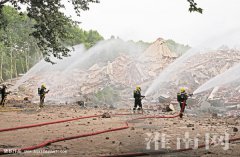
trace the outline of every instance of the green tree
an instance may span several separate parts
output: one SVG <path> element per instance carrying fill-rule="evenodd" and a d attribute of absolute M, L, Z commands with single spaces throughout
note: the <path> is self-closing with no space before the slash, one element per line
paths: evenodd
<path fill-rule="evenodd" d="M 26 73 L 33 65 L 43 58 L 43 55 L 37 44 L 37 39 L 32 36 L 29 36 L 33 31 L 34 28 L 32 28 L 36 22 L 32 19 L 31 19 L 25 14 L 20 15 L 15 9 L 9 6 L 2 7 L 2 13 L 6 21 L 8 21 L 8 26 L 4 29 L 0 29 L 0 81 L 17 77 L 20 74 Z M 96 31 L 85 31 L 81 29 L 75 25 L 75 26 L 66 27 L 66 30 L 69 35 L 69 39 L 65 40 L 63 44 L 69 47 L 81 43 L 87 45 L 95 44 L 99 40 L 103 39 L 101 35 Z M 89 34 L 91 34 L 91 38 L 89 38 Z"/>
<path fill-rule="evenodd" d="M 198 7 L 196 2 L 194 1 L 196 0 L 186 0 L 188 1 L 190 5 L 189 10 L 191 12 L 198 12 L 202 14 L 203 10 L 202 8 Z"/>
<path fill-rule="evenodd" d="M 3 6 L 7 4 L 11 4 L 16 10 L 20 11 L 22 5 L 27 6 L 27 16 L 35 20 L 33 32 L 31 34 L 36 40 L 39 48 L 44 56 L 46 61 L 50 61 L 49 57 L 52 55 L 60 59 L 64 56 L 68 56 L 68 52 L 71 50 L 64 44 L 64 41 L 70 38 L 69 34 L 66 30 L 66 28 L 77 22 L 72 21 L 71 18 L 66 16 L 61 10 L 65 8 L 65 7 L 61 0 L 0 0 L 0 29 L 6 29 L 9 23 L 4 16 L 3 11 Z M 89 3 L 98 3 L 98 0 L 68 0 L 68 3 L 72 3 L 74 9 L 77 15 L 80 16 L 81 11 L 88 10 L 89 8 Z M 22 11 L 18 14 L 23 15 Z"/>
<path fill-rule="evenodd" d="M 33 26 L 33 33 L 29 33 L 36 39 L 38 48 L 40 49 L 42 53 L 45 58 L 45 60 L 51 62 L 50 55 L 61 59 L 64 56 L 68 56 L 70 49 L 65 45 L 64 41 L 68 40 L 71 36 L 67 31 L 67 27 L 77 23 L 60 11 L 66 7 L 61 0 L 0 0 L 0 29 L 7 29 L 9 22 L 3 13 L 3 6 L 10 4 L 17 10 L 20 11 L 22 6 L 26 6 L 27 14 L 28 17 L 32 18 L 35 22 Z M 89 3 L 99 3 L 99 0 L 68 0 L 67 2 L 72 4 L 75 11 L 79 17 L 81 12 L 89 9 Z M 187 0 L 190 5 L 189 12 L 196 11 L 202 14 L 202 9 L 198 7 L 194 0 Z M 93 40 L 90 34 L 87 40 Z M 24 13 L 20 12 L 18 13 L 21 15 Z M 93 45 L 91 43 L 89 46 Z"/>

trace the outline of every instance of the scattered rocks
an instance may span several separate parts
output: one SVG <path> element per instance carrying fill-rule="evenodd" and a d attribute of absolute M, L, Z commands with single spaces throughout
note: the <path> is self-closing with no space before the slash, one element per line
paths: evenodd
<path fill-rule="evenodd" d="M 203 154 L 214 154 L 214 153 L 209 151 L 205 153 Z"/>
<path fill-rule="evenodd" d="M 194 124 L 187 124 L 187 127 L 194 127 Z"/>
<path fill-rule="evenodd" d="M 81 107 L 85 107 L 85 105 L 84 101 L 77 101 L 76 103 Z"/>
<path fill-rule="evenodd" d="M 215 118 L 219 117 L 218 116 L 218 114 L 216 113 L 212 113 L 212 117 Z"/>
<path fill-rule="evenodd" d="M 107 140 L 109 140 L 109 137 L 104 138 Z"/>
<path fill-rule="evenodd" d="M 238 128 L 234 127 L 233 128 L 233 132 L 238 132 Z"/>
<path fill-rule="evenodd" d="M 238 123 L 235 118 L 230 118 L 226 120 L 226 123 L 230 125 L 237 125 Z"/>
<path fill-rule="evenodd" d="M 102 116 L 102 118 L 111 118 L 111 115 L 110 114 L 106 112 L 106 114 L 105 112 Z"/>

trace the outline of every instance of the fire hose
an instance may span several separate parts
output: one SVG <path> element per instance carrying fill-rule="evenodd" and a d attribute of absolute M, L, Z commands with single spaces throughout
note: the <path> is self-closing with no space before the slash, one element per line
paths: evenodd
<path fill-rule="evenodd" d="M 141 117 L 133 119 L 132 120 L 146 119 L 155 118 L 174 118 L 179 117 L 180 114 L 178 114 L 176 115 L 161 116 L 149 116 Z"/>
<path fill-rule="evenodd" d="M 129 127 L 127 122 L 124 124 L 126 124 L 125 126 L 111 129 L 99 131 L 91 133 L 89 133 L 73 136 L 61 138 L 50 140 L 43 142 L 35 146 L 26 147 L 24 148 L 17 149 L 16 148 L 17 152 L 22 152 L 30 150 L 34 150 L 40 148 L 41 148 L 50 144 L 62 141 L 66 141 L 68 140 L 80 138 L 90 136 L 92 136 L 105 133 L 110 132 L 122 130 L 130 128 Z M 0 150 L 0 155 L 1 155 L 8 153 L 3 151 L 5 150 Z"/>
<path fill-rule="evenodd" d="M 163 154 L 161 155 L 168 153 L 172 153 L 183 152 L 193 150 L 193 148 L 186 148 L 184 149 L 180 149 L 174 150 L 167 152 L 160 151 L 148 152 L 136 152 L 120 154 L 111 155 L 107 155 L 99 156 L 100 157 L 122 157 L 139 156 L 145 156 L 156 155 Z M 179 116 L 181 117 L 181 116 L 184 111 L 186 104 L 185 100 L 182 105 L 181 110 L 179 114 L 174 116 L 175 115 L 171 116 L 151 116 L 141 117 L 133 119 L 134 120 L 142 119 L 153 118 L 175 118 Z M 240 140 L 240 136 L 239 138 L 235 138 L 229 139 L 229 143 Z M 198 147 L 197 149 L 206 147 L 206 144 L 203 144 L 199 146 Z M 214 143 L 210 143 L 209 145 L 214 145 Z"/>
<path fill-rule="evenodd" d="M 90 118 L 98 117 L 102 115 L 94 115 L 92 116 L 88 116 L 75 118 L 63 120 L 48 122 L 36 124 L 27 125 L 23 126 L 16 127 L 3 129 L 0 129 L 0 132 L 3 132 L 16 130 L 30 128 L 37 127 L 41 126 L 54 124 L 58 123 L 62 123 L 72 121 L 83 119 Z"/>
<path fill-rule="evenodd" d="M 126 126 L 118 128 L 109 129 L 109 130 L 98 131 L 94 133 L 90 133 L 81 135 L 74 136 L 63 138 L 56 139 L 52 140 L 46 141 L 35 146 L 23 148 L 18 149 L 16 150 L 23 152 L 21 151 L 32 150 L 37 149 L 43 147 L 52 143 L 74 139 L 84 137 L 96 135 L 104 133 L 116 131 L 125 129 L 129 128 L 128 124 L 126 121 Z M 44 123 L 35 124 L 22 126 L 10 128 L 2 129 L 1 128 L 0 132 L 4 132 L 16 130 L 29 128 L 38 127 L 46 125 L 50 125 L 53 124 L 67 122 L 82 119 L 97 117 L 99 117 L 102 115 L 94 115 L 92 116 L 88 116 L 75 118 L 63 120 L 57 121 L 48 122 Z M 171 116 L 147 116 L 149 117 L 145 117 L 135 118 L 138 119 L 155 118 L 168 118 Z M 128 115 L 132 115 L 133 114 L 125 113 L 123 114 L 113 114 L 116 116 Z M 5 154 L 4 150 L 0 150 L 0 155 L 3 154 Z M 176 116 L 172 116 L 172 118 L 175 117 L 179 116 L 178 115 Z M 135 120 L 134 118 L 133 120 Z"/>
<path fill-rule="evenodd" d="M 55 139 L 46 141 L 35 146 L 28 147 L 17 149 L 15 149 L 19 151 L 22 152 L 29 150 L 34 150 L 49 145 L 49 144 L 58 142 L 63 141 L 79 138 L 101 134 L 109 132 L 112 132 L 122 130 L 130 128 L 129 127 L 127 122 L 125 122 L 126 126 L 111 129 L 99 131 L 92 133 L 83 134 L 79 135 L 62 138 Z M 29 125 L 11 128 L 3 129 L 0 130 L 0 132 L 17 130 L 20 129 L 36 127 L 53 124 L 60 123 L 77 120 L 82 119 L 97 117 L 102 116 L 100 115 L 94 115 L 92 116 L 80 117 L 71 119 L 56 121 L 44 123 L 36 124 Z M 146 153 L 142 152 L 138 152 L 136 153 L 130 153 L 113 155 L 100 156 L 103 157 L 108 157 L 135 156 L 144 156 L 154 154 L 160 154 L 163 152 L 150 152 Z M 179 113 L 178 115 L 164 116 L 149 116 L 141 117 L 133 119 L 132 120 L 142 119 L 155 118 L 175 118 L 179 116 Z M 192 148 L 187 148 L 189 149 L 181 149 L 172 151 L 172 153 L 175 152 L 180 152 L 185 151 L 192 150 Z M 240 140 L 240 138 L 233 138 L 235 139 L 230 139 L 229 142 Z M 115 114 L 116 116 L 127 115 L 133 115 L 131 114 Z M 4 150 L 0 150 L 0 155 L 5 154 Z M 205 145 L 201 145 L 197 148 L 201 148 L 206 146 Z"/>
<path fill-rule="evenodd" d="M 41 123 L 28 125 L 16 127 L 10 128 L 0 129 L 0 132 L 4 132 L 16 130 L 30 128 L 43 126 L 48 125 L 54 124 L 67 122 L 72 121 L 83 119 L 92 118 L 94 118 L 102 116 L 103 115 L 91 115 L 93 116 L 88 116 L 80 117 L 69 119 L 56 121 Z M 133 115 L 128 113 L 124 113 L 122 114 L 113 114 L 116 116 L 129 115 Z"/>

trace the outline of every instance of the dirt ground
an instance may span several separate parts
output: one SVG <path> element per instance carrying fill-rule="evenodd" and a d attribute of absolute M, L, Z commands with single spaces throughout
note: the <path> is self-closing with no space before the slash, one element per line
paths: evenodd
<path fill-rule="evenodd" d="M 89 156 L 89 157 L 105 155 L 138 152 L 147 152 L 152 156 L 165 156 L 169 157 L 180 156 L 202 156 L 207 157 L 214 156 L 240 156 L 240 141 L 233 142 L 228 146 L 221 137 L 222 136 L 227 142 L 227 134 L 231 138 L 240 138 L 239 128 L 240 119 L 231 117 L 212 117 L 212 115 L 206 115 L 203 117 L 184 115 L 183 119 L 178 118 L 166 119 L 147 119 L 131 120 L 140 117 L 154 115 L 160 115 L 164 114 L 169 115 L 178 113 L 159 113 L 152 111 L 145 111 L 144 114 L 135 114 L 120 116 L 113 116 L 110 118 L 95 118 L 83 119 L 67 122 L 6 132 L 0 132 L 0 148 L 5 150 L 17 148 L 22 148 L 36 145 L 46 141 L 58 138 L 73 136 L 125 126 L 125 121 L 129 121 L 129 127 L 128 129 L 105 133 L 93 136 L 86 137 L 65 141 L 57 142 L 39 149 L 18 154 L 2 155 L 5 156 L 71 156 L 77 157 L 82 156 Z M 37 110 L 38 106 L 31 104 L 23 105 L 7 105 L 3 108 L 0 107 L 0 129 L 52 121 L 68 119 L 84 116 L 96 115 L 100 115 L 108 111 L 110 114 L 121 113 L 131 113 L 130 109 L 118 109 L 110 110 L 95 108 L 82 108 L 76 105 L 52 106 L 47 104 L 42 110 Z M 210 147 L 210 149 L 203 148 L 182 152 L 172 153 L 172 150 L 180 149 L 176 147 L 185 148 L 185 144 L 190 139 L 190 147 L 194 147 L 193 143 L 200 145 L 205 144 L 208 137 L 210 142 L 219 141 L 216 145 Z M 162 154 L 154 155 L 154 151 L 160 151 Z"/>

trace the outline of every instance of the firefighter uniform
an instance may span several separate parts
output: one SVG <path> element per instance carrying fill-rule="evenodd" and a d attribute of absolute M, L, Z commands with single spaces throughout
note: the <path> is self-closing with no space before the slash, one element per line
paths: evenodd
<path fill-rule="evenodd" d="M 136 91 L 135 89 L 133 95 L 135 100 L 134 105 L 133 111 L 134 110 L 135 111 L 138 106 L 138 110 L 142 110 L 142 102 L 141 101 L 143 97 L 146 97 L 142 95 L 141 94 L 141 89 L 138 85 L 136 88 Z"/>
<path fill-rule="evenodd" d="M 38 88 L 38 93 L 40 97 L 40 103 L 39 107 L 42 108 L 43 106 L 46 93 L 50 92 L 49 91 L 49 89 L 47 92 L 46 87 L 44 84 L 40 87 L 42 88 Z"/>
<path fill-rule="evenodd" d="M 3 85 L 1 89 L 0 87 L 1 99 L 0 105 L 4 107 L 6 98 L 9 93 L 10 95 L 10 92 L 7 92 L 7 88 L 6 85 Z"/>
<path fill-rule="evenodd" d="M 184 111 L 186 106 L 187 106 L 187 103 L 186 102 L 188 98 L 188 94 L 186 93 L 184 88 L 181 88 L 180 91 L 180 93 L 177 93 L 177 101 L 179 102 L 180 108 L 180 118 L 182 118 L 183 114 Z"/>

